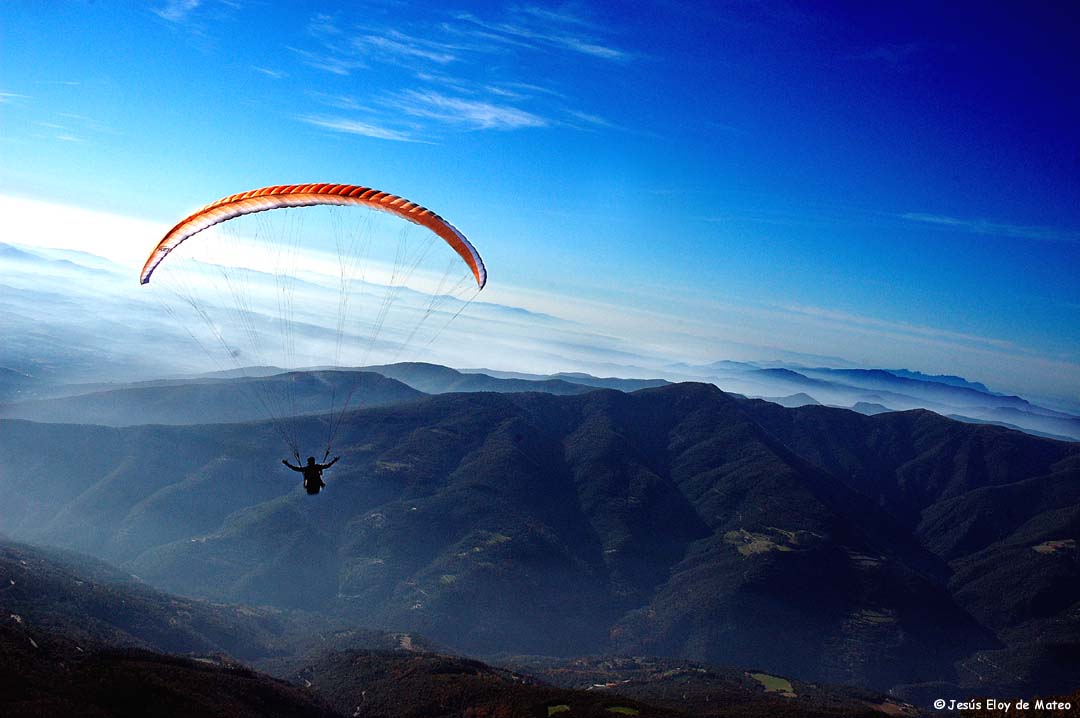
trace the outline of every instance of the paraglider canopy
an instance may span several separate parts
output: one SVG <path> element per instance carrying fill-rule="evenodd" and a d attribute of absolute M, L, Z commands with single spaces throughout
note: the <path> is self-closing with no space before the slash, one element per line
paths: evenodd
<path fill-rule="evenodd" d="M 340 184 L 304 184 L 271 186 L 223 197 L 182 220 L 163 237 L 147 260 L 140 275 L 140 283 L 147 284 L 156 268 L 173 249 L 192 236 L 212 226 L 244 215 L 282 208 L 323 205 L 358 205 L 387 212 L 429 229 L 449 244 L 470 268 L 480 289 L 486 284 L 486 268 L 474 247 L 455 227 L 429 209 L 398 196 L 363 186 Z"/>

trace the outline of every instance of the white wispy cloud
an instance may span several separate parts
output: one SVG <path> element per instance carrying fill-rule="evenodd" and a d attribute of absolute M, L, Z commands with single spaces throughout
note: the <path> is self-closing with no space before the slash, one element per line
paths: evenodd
<path fill-rule="evenodd" d="M 457 77 L 447 74 L 421 71 L 414 74 L 417 80 L 435 85 L 439 85 L 450 88 L 456 92 L 466 94 L 473 94 L 477 91 L 476 83 L 465 78 Z"/>
<path fill-rule="evenodd" d="M 331 107 L 335 109 L 351 111 L 356 111 L 364 109 L 358 100 L 354 97 L 350 95 L 337 95 L 315 91 L 310 91 L 308 95 L 324 106 Z"/>
<path fill-rule="evenodd" d="M 296 54 L 304 64 L 310 67 L 341 76 L 349 76 L 354 70 L 366 68 L 367 64 L 362 59 L 331 53 L 318 53 L 291 46 L 285 46 L 288 50 Z"/>
<path fill-rule="evenodd" d="M 444 23 L 442 27 L 444 31 L 469 40 L 473 43 L 472 47 L 475 51 L 489 54 L 503 51 L 508 48 L 513 48 L 527 50 L 536 50 L 537 46 L 533 42 L 518 38 L 496 30 L 487 30 L 469 14 L 460 14 L 455 17 L 456 23 Z"/>
<path fill-rule="evenodd" d="M 905 213 L 900 218 L 910 221 L 935 225 L 967 233 L 1041 241 L 1060 242 L 1080 242 L 1080 231 L 1051 227 L 1018 225 L 994 222 L 980 219 L 967 219 L 924 213 Z"/>
<path fill-rule="evenodd" d="M 623 60 L 629 56 L 624 51 L 580 38 L 569 36 L 553 37 L 553 41 L 577 52 L 590 55 L 601 58 L 615 60 Z"/>
<path fill-rule="evenodd" d="M 483 89 L 490 94 L 505 98 L 512 100 L 521 100 L 526 98 L 527 96 L 519 92 L 492 85 L 488 85 Z"/>
<path fill-rule="evenodd" d="M 592 27 L 592 23 L 583 17 L 564 10 L 551 10 L 550 8 L 532 5 L 520 7 L 519 11 L 523 13 L 546 21 L 564 24 L 575 25 L 585 27 Z"/>
<path fill-rule="evenodd" d="M 341 133 L 357 135 L 386 140 L 408 142 L 417 142 L 421 141 L 403 132 L 348 118 L 305 115 L 296 118 L 308 124 Z"/>
<path fill-rule="evenodd" d="M 515 99 L 530 99 L 540 95 L 562 99 L 566 99 L 566 95 L 552 88 L 531 83 L 511 81 L 502 81 L 487 84 L 484 89 L 492 94 Z"/>
<path fill-rule="evenodd" d="M 453 62 L 458 59 L 454 47 L 443 43 L 434 42 L 410 36 L 396 30 L 390 30 L 381 34 L 367 34 L 358 36 L 353 39 L 354 47 L 363 52 L 377 52 L 382 60 L 388 60 L 392 57 L 424 60 L 443 65 Z"/>
<path fill-rule="evenodd" d="M 392 104 L 402 111 L 413 116 L 439 120 L 443 122 L 464 125 L 477 129 L 512 129 L 547 126 L 549 122 L 543 117 L 515 107 L 488 102 L 448 96 L 434 91 L 404 90 L 397 95 Z"/>
<path fill-rule="evenodd" d="M 469 13 L 461 13 L 456 16 L 457 20 L 471 26 L 471 33 L 484 39 L 513 44 L 517 46 L 559 48 L 607 60 L 626 60 L 630 58 L 630 53 L 606 44 L 595 38 L 567 28 L 565 24 L 549 23 L 538 25 L 531 25 L 524 22 L 490 22 Z"/>
<path fill-rule="evenodd" d="M 596 128 L 611 129 L 615 127 L 612 123 L 600 116 L 593 114 L 575 110 L 570 110 L 566 113 L 572 118 L 579 123 Z"/>
<path fill-rule="evenodd" d="M 0 104 L 8 104 L 23 100 L 30 99 L 30 96 L 12 92 L 0 91 Z"/>
<path fill-rule="evenodd" d="M 104 135 L 115 135 L 119 134 L 116 130 L 84 114 L 69 112 L 54 112 L 40 119 L 34 119 L 27 123 L 26 128 L 41 128 L 31 130 L 28 136 L 35 139 L 71 143 L 79 143 L 100 141 Z"/>
<path fill-rule="evenodd" d="M 947 330 L 935 327 L 885 320 L 869 316 L 820 307 L 801 305 L 785 305 L 780 308 L 786 311 L 809 317 L 835 322 L 859 328 L 881 330 L 893 334 L 929 338 L 967 345 L 977 345 L 1002 350 L 1018 351 L 1019 347 L 1013 342 L 995 338 Z"/>
<path fill-rule="evenodd" d="M 342 34 L 342 30 L 338 27 L 336 19 L 334 16 L 326 14 L 315 14 L 309 23 L 307 29 L 308 33 L 318 36 L 333 36 Z"/>
<path fill-rule="evenodd" d="M 288 77 L 288 73 L 260 66 L 252 66 L 252 69 L 260 73 L 273 79 L 282 79 Z"/>
<path fill-rule="evenodd" d="M 201 5 L 201 0 L 171 0 L 163 6 L 158 8 L 153 8 L 152 11 L 160 17 L 170 22 L 179 23 L 185 21 L 191 12 L 197 9 Z"/>

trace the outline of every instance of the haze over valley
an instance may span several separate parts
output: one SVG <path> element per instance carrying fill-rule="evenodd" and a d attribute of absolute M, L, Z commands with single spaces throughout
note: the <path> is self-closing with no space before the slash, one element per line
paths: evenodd
<path fill-rule="evenodd" d="M 124 268 L 88 253 L 24 248 L 0 244 L 0 264 L 11 285 L 0 306 L 5 322 L 14 328 L 13 340 L 0 349 L 0 416 L 106 424 L 183 423 L 207 418 L 191 389 L 173 388 L 175 411 L 188 410 L 187 420 L 147 405 L 130 380 L 170 380 L 178 384 L 213 381 L 215 373 L 240 374 L 252 379 L 284 368 L 246 366 L 245 359 L 281 359 L 272 349 L 259 356 L 225 356 L 208 343 L 192 342 L 193 323 L 176 322 L 163 308 L 161 297 L 122 290 Z M 619 365 L 600 352 L 563 359 L 552 373 L 538 374 L 524 371 L 580 340 L 582 329 L 573 322 L 503 305 L 470 303 L 471 322 L 457 321 L 447 326 L 436 348 L 409 346 L 407 356 L 431 363 L 454 358 L 439 351 L 438 346 L 459 347 L 473 344 L 477 327 L 485 322 L 499 326 L 499 333 L 485 339 L 484 350 L 465 355 L 467 359 L 501 362 L 484 368 L 465 368 L 466 378 L 449 371 L 405 374 L 402 368 L 382 372 L 422 392 L 532 390 L 563 394 L 583 391 L 582 387 L 638 388 L 682 381 L 707 381 L 730 393 L 769 399 L 788 406 L 815 404 L 852 408 L 865 414 L 923 408 L 963 421 L 998 424 L 1053 438 L 1080 440 L 1080 415 L 1053 406 L 1069 405 L 1063 398 L 1051 407 L 956 376 L 928 375 L 904 369 L 823 365 L 813 362 L 827 357 L 767 357 L 757 361 L 722 360 L 701 364 L 624 352 Z M 333 345 L 337 339 L 333 314 L 305 328 L 305 342 L 314 347 Z M 252 398 L 232 406 L 220 421 L 265 418 L 265 409 Z M 361 352 L 370 361 L 402 355 L 399 345 L 386 337 L 386 349 Z M 265 315 L 262 344 L 272 347 L 279 343 L 272 314 Z M 326 410 L 328 387 L 323 395 L 309 388 L 310 411 Z M 99 293 L 94 287 L 104 270 L 118 283 Z M 124 328 L 131 322 L 142 322 L 156 330 L 131 333 Z M 76 303 L 74 287 L 86 286 L 85 303 Z M 382 401 L 361 391 L 362 401 Z M 166 392 L 157 392 L 154 399 L 168 401 Z M 611 379 L 601 382 L 583 369 Z M 121 417 L 108 413 L 122 405 Z M 619 383 L 614 374 L 635 380 Z M 398 299 L 407 309 L 410 299 Z"/>

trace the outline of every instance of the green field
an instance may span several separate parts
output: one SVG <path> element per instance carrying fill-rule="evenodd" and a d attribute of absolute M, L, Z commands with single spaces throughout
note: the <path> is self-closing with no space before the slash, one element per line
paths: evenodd
<path fill-rule="evenodd" d="M 774 692 L 794 696 L 795 694 L 792 684 L 786 679 L 762 673 L 754 673 L 750 676 L 758 681 L 765 688 L 767 692 Z"/>

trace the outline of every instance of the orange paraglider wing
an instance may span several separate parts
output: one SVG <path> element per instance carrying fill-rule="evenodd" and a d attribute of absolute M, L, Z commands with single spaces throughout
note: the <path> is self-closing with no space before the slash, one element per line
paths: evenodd
<path fill-rule="evenodd" d="M 162 238 L 145 263 L 140 276 L 140 283 L 147 284 L 154 271 L 170 252 L 190 237 L 212 226 L 244 215 L 282 208 L 321 205 L 358 205 L 389 213 L 428 229 L 444 240 L 464 260 L 471 270 L 479 288 L 483 289 L 487 278 L 485 266 L 477 251 L 465 236 L 452 225 L 431 210 L 398 196 L 362 186 L 335 184 L 305 184 L 267 187 L 225 197 L 210 204 L 181 221 Z"/>

